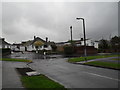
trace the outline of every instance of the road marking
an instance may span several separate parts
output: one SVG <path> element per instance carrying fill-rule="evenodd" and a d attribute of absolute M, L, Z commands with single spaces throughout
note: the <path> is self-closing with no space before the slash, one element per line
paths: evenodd
<path fill-rule="evenodd" d="M 119 79 L 111 78 L 112 77 L 103 76 L 98 74 L 86 72 L 83 73 L 85 73 L 97 76 L 105 78 L 114 80 L 119 81 L 120 81 Z"/>

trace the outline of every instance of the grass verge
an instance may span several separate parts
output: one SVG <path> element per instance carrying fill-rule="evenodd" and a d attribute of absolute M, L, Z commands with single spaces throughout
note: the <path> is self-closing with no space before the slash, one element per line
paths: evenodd
<path fill-rule="evenodd" d="M 120 69 L 120 64 L 119 63 L 107 62 L 95 61 L 91 61 L 93 62 L 88 62 L 84 64 L 90 65 L 103 67 L 116 69 Z"/>
<path fill-rule="evenodd" d="M 0 58 L 0 60 L 5 61 L 11 61 L 24 62 L 33 62 L 30 60 L 22 59 L 10 58 Z"/>
<path fill-rule="evenodd" d="M 113 58 L 115 59 L 111 59 L 114 60 L 120 60 L 120 58 Z"/>
<path fill-rule="evenodd" d="M 98 56 L 90 56 L 86 57 L 86 60 L 98 59 L 101 58 L 114 57 L 118 57 L 118 55 L 100 55 Z M 76 62 L 85 61 L 85 57 L 78 57 L 76 58 L 72 58 L 68 59 L 68 62 L 74 62 L 72 63 Z"/>
<path fill-rule="evenodd" d="M 64 90 L 67 90 L 63 87 L 65 86 L 63 86 L 58 83 L 53 81 L 44 75 L 41 75 L 37 76 L 22 76 L 21 79 L 23 86 L 29 90 L 30 88 L 30 90 L 34 90 L 34 88 L 60 88 Z"/>

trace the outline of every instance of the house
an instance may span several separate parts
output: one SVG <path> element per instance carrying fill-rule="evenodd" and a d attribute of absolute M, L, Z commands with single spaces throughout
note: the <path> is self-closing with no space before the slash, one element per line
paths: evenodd
<path fill-rule="evenodd" d="M 57 49 L 57 51 L 62 52 L 64 52 L 64 46 L 67 45 L 71 45 L 71 43 L 74 47 L 76 54 L 83 54 L 84 52 L 84 41 L 82 37 L 81 40 L 74 40 L 71 42 L 72 41 L 62 42 L 56 43 Z M 96 54 L 97 53 L 97 49 L 95 48 L 98 48 L 97 40 L 96 42 L 91 41 L 93 40 L 87 39 L 86 40 L 86 45 L 87 53 L 90 54 Z"/>
<path fill-rule="evenodd" d="M 21 43 L 17 44 L 18 43 L 13 43 L 11 47 L 11 50 L 14 51 L 25 51 L 24 48 L 24 47 Z"/>
<path fill-rule="evenodd" d="M 33 51 L 46 50 L 48 51 L 49 49 L 49 51 L 53 49 L 52 48 L 51 45 L 54 43 L 49 41 L 48 43 L 48 39 L 46 36 L 46 40 L 44 40 L 38 37 L 34 36 L 34 39 L 32 40 L 25 41 L 18 44 L 15 44 L 15 42 L 12 46 L 12 50 L 15 51 Z"/>
<path fill-rule="evenodd" d="M 5 38 L 0 38 L 0 56 L 2 56 L 7 55 L 11 53 L 11 49 L 9 48 L 11 48 L 11 44 L 5 41 Z"/>
<path fill-rule="evenodd" d="M 11 48 L 11 44 L 5 41 L 5 38 L 0 38 L 0 48 Z"/>
<path fill-rule="evenodd" d="M 43 50 L 52 50 L 51 44 L 52 45 L 51 43 L 53 43 L 49 41 L 48 43 L 48 38 L 46 36 L 46 40 L 44 40 L 38 37 L 34 36 L 34 38 L 35 39 L 31 40 L 25 42 L 24 41 L 22 45 L 25 47 L 25 51 L 34 51 L 38 50 L 36 51 Z"/>

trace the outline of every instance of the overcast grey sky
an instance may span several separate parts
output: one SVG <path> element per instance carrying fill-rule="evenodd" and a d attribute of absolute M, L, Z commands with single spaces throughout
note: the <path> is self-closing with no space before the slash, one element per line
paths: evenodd
<path fill-rule="evenodd" d="M 70 30 L 69 28 L 72 24 L 73 28 L 73 39 L 80 39 L 80 37 L 83 37 L 82 21 L 78 20 L 77 22 L 76 17 L 82 17 L 85 19 L 86 25 L 86 32 L 87 38 L 90 38 L 94 40 L 98 40 L 102 38 L 108 39 L 110 35 L 113 36 L 118 34 L 118 3 L 116 2 L 3 2 L 2 5 L 2 37 L 6 38 L 7 41 L 11 43 L 15 42 L 19 42 L 33 39 L 34 35 L 43 38 L 41 39 L 45 39 L 45 37 L 48 37 L 50 41 L 60 42 L 62 41 L 66 41 L 70 39 Z"/>

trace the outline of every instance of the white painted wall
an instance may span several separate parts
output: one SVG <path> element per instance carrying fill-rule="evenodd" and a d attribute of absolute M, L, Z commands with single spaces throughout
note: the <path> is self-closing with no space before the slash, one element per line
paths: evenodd
<path fill-rule="evenodd" d="M 52 49 L 51 45 L 47 45 L 49 46 L 45 48 L 44 46 L 39 47 L 38 50 L 45 50 L 43 49 L 48 50 L 52 50 Z"/>
<path fill-rule="evenodd" d="M 32 48 L 32 45 L 28 46 L 27 47 L 27 51 L 37 50 L 36 49 L 34 45 Z"/>
<path fill-rule="evenodd" d="M 12 47 L 11 45 L 11 50 L 17 51 L 21 51 L 16 47 L 18 46 L 14 45 Z"/>
<path fill-rule="evenodd" d="M 94 45 L 95 48 L 98 48 L 98 42 L 95 42 Z"/>
<path fill-rule="evenodd" d="M 20 51 L 25 51 L 25 47 L 24 46 L 20 46 Z"/>

